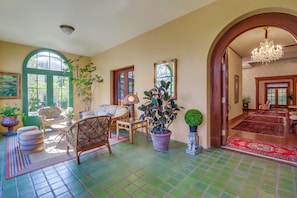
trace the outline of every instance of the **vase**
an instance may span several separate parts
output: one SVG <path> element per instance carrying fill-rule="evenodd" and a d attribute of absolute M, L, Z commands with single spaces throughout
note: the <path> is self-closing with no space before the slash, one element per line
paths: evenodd
<path fill-rule="evenodd" d="M 170 138 L 172 132 L 170 131 L 169 133 L 161 134 L 156 134 L 152 132 L 150 133 L 152 138 L 154 149 L 157 151 L 168 151 L 169 146 Z"/>
<path fill-rule="evenodd" d="M 8 132 L 2 135 L 7 136 L 17 134 L 13 131 L 13 127 L 17 125 L 18 125 L 19 121 L 17 116 L 2 116 L 2 123 L 1 121 L 2 126 L 6 127 L 8 128 Z"/>

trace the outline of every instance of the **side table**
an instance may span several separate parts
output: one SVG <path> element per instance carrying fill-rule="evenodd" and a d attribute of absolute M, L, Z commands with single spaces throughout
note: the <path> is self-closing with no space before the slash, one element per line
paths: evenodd
<path fill-rule="evenodd" d="M 125 119 L 121 120 L 117 120 L 116 126 L 117 134 L 117 139 L 119 139 L 119 130 L 122 129 L 127 130 L 129 133 L 129 139 L 131 144 L 133 144 L 133 134 L 135 133 L 136 129 L 143 128 L 146 130 L 146 137 L 148 137 L 148 121 L 146 120 L 144 121 L 132 119 Z"/>
<path fill-rule="evenodd" d="M 62 140 L 70 126 L 72 125 L 65 122 L 63 122 L 61 123 L 51 125 L 51 128 L 54 129 L 58 130 L 59 132 L 59 133 L 55 139 L 59 137 L 60 137 L 60 139 L 58 143 L 59 144 L 61 140 Z"/>

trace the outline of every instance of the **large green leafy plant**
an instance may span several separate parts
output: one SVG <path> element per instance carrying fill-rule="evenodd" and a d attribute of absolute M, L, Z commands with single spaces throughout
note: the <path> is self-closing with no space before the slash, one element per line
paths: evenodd
<path fill-rule="evenodd" d="M 91 62 L 83 66 L 79 66 L 79 63 L 82 57 L 80 57 L 72 60 L 70 59 L 66 61 L 66 64 L 68 64 L 68 68 L 66 71 L 74 72 L 73 73 L 72 82 L 75 87 L 75 92 L 84 106 L 85 111 L 90 111 L 94 93 L 95 91 L 96 85 L 103 82 L 103 78 L 95 73 L 96 69 L 96 66 Z"/>
<path fill-rule="evenodd" d="M 178 112 L 184 108 L 177 105 L 175 101 L 169 94 L 168 89 L 170 85 L 170 82 L 161 81 L 160 86 L 156 86 L 148 91 L 144 91 L 145 98 L 143 97 L 146 101 L 138 107 L 139 110 L 144 112 L 140 115 L 140 119 L 143 120 L 148 119 L 150 124 L 152 133 L 161 134 L 169 133 L 170 132 L 168 128 L 177 117 Z"/>

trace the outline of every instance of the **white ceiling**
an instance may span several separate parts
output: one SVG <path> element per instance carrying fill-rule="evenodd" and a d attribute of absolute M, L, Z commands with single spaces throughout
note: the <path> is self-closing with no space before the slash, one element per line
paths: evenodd
<path fill-rule="evenodd" d="M 43 48 L 49 48 L 65 52 L 88 56 L 92 56 L 126 41 L 170 21 L 215 1 L 216 0 L 84 0 L 60 0 L 56 1 L 52 0 L 0 0 L 0 40 Z M 60 24 L 65 24 L 73 26 L 75 30 L 72 35 L 65 35 L 59 28 Z"/>
<path fill-rule="evenodd" d="M 48 48 L 71 53 L 88 56 L 92 56 L 115 46 L 183 15 L 215 1 L 216 0 L 89 0 L 85 1 L 81 0 L 61 0 L 57 1 L 35 0 L 0 0 L 0 40 L 43 48 Z M 230 45 L 244 60 L 249 61 L 250 53 L 252 49 L 259 46 L 259 42 L 264 40 L 265 31 L 261 28 L 257 28 L 246 32 L 235 39 Z M 284 46 L 289 46 L 293 45 L 295 47 L 284 47 L 285 53 L 290 50 L 292 54 L 296 55 L 296 42 L 289 33 L 279 28 L 269 27 L 268 32 L 268 39 L 274 40 L 275 44 L 280 44 Z M 72 35 L 65 35 L 59 28 L 60 24 L 65 24 L 73 26 L 75 30 Z"/>

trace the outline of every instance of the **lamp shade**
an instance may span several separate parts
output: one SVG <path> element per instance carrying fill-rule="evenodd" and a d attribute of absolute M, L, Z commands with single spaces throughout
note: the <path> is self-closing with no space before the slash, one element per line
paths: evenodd
<path fill-rule="evenodd" d="M 135 104 L 139 103 L 139 99 L 137 95 L 135 94 L 131 94 L 133 93 L 126 95 L 123 101 L 123 104 L 130 105 L 131 104 Z"/>

